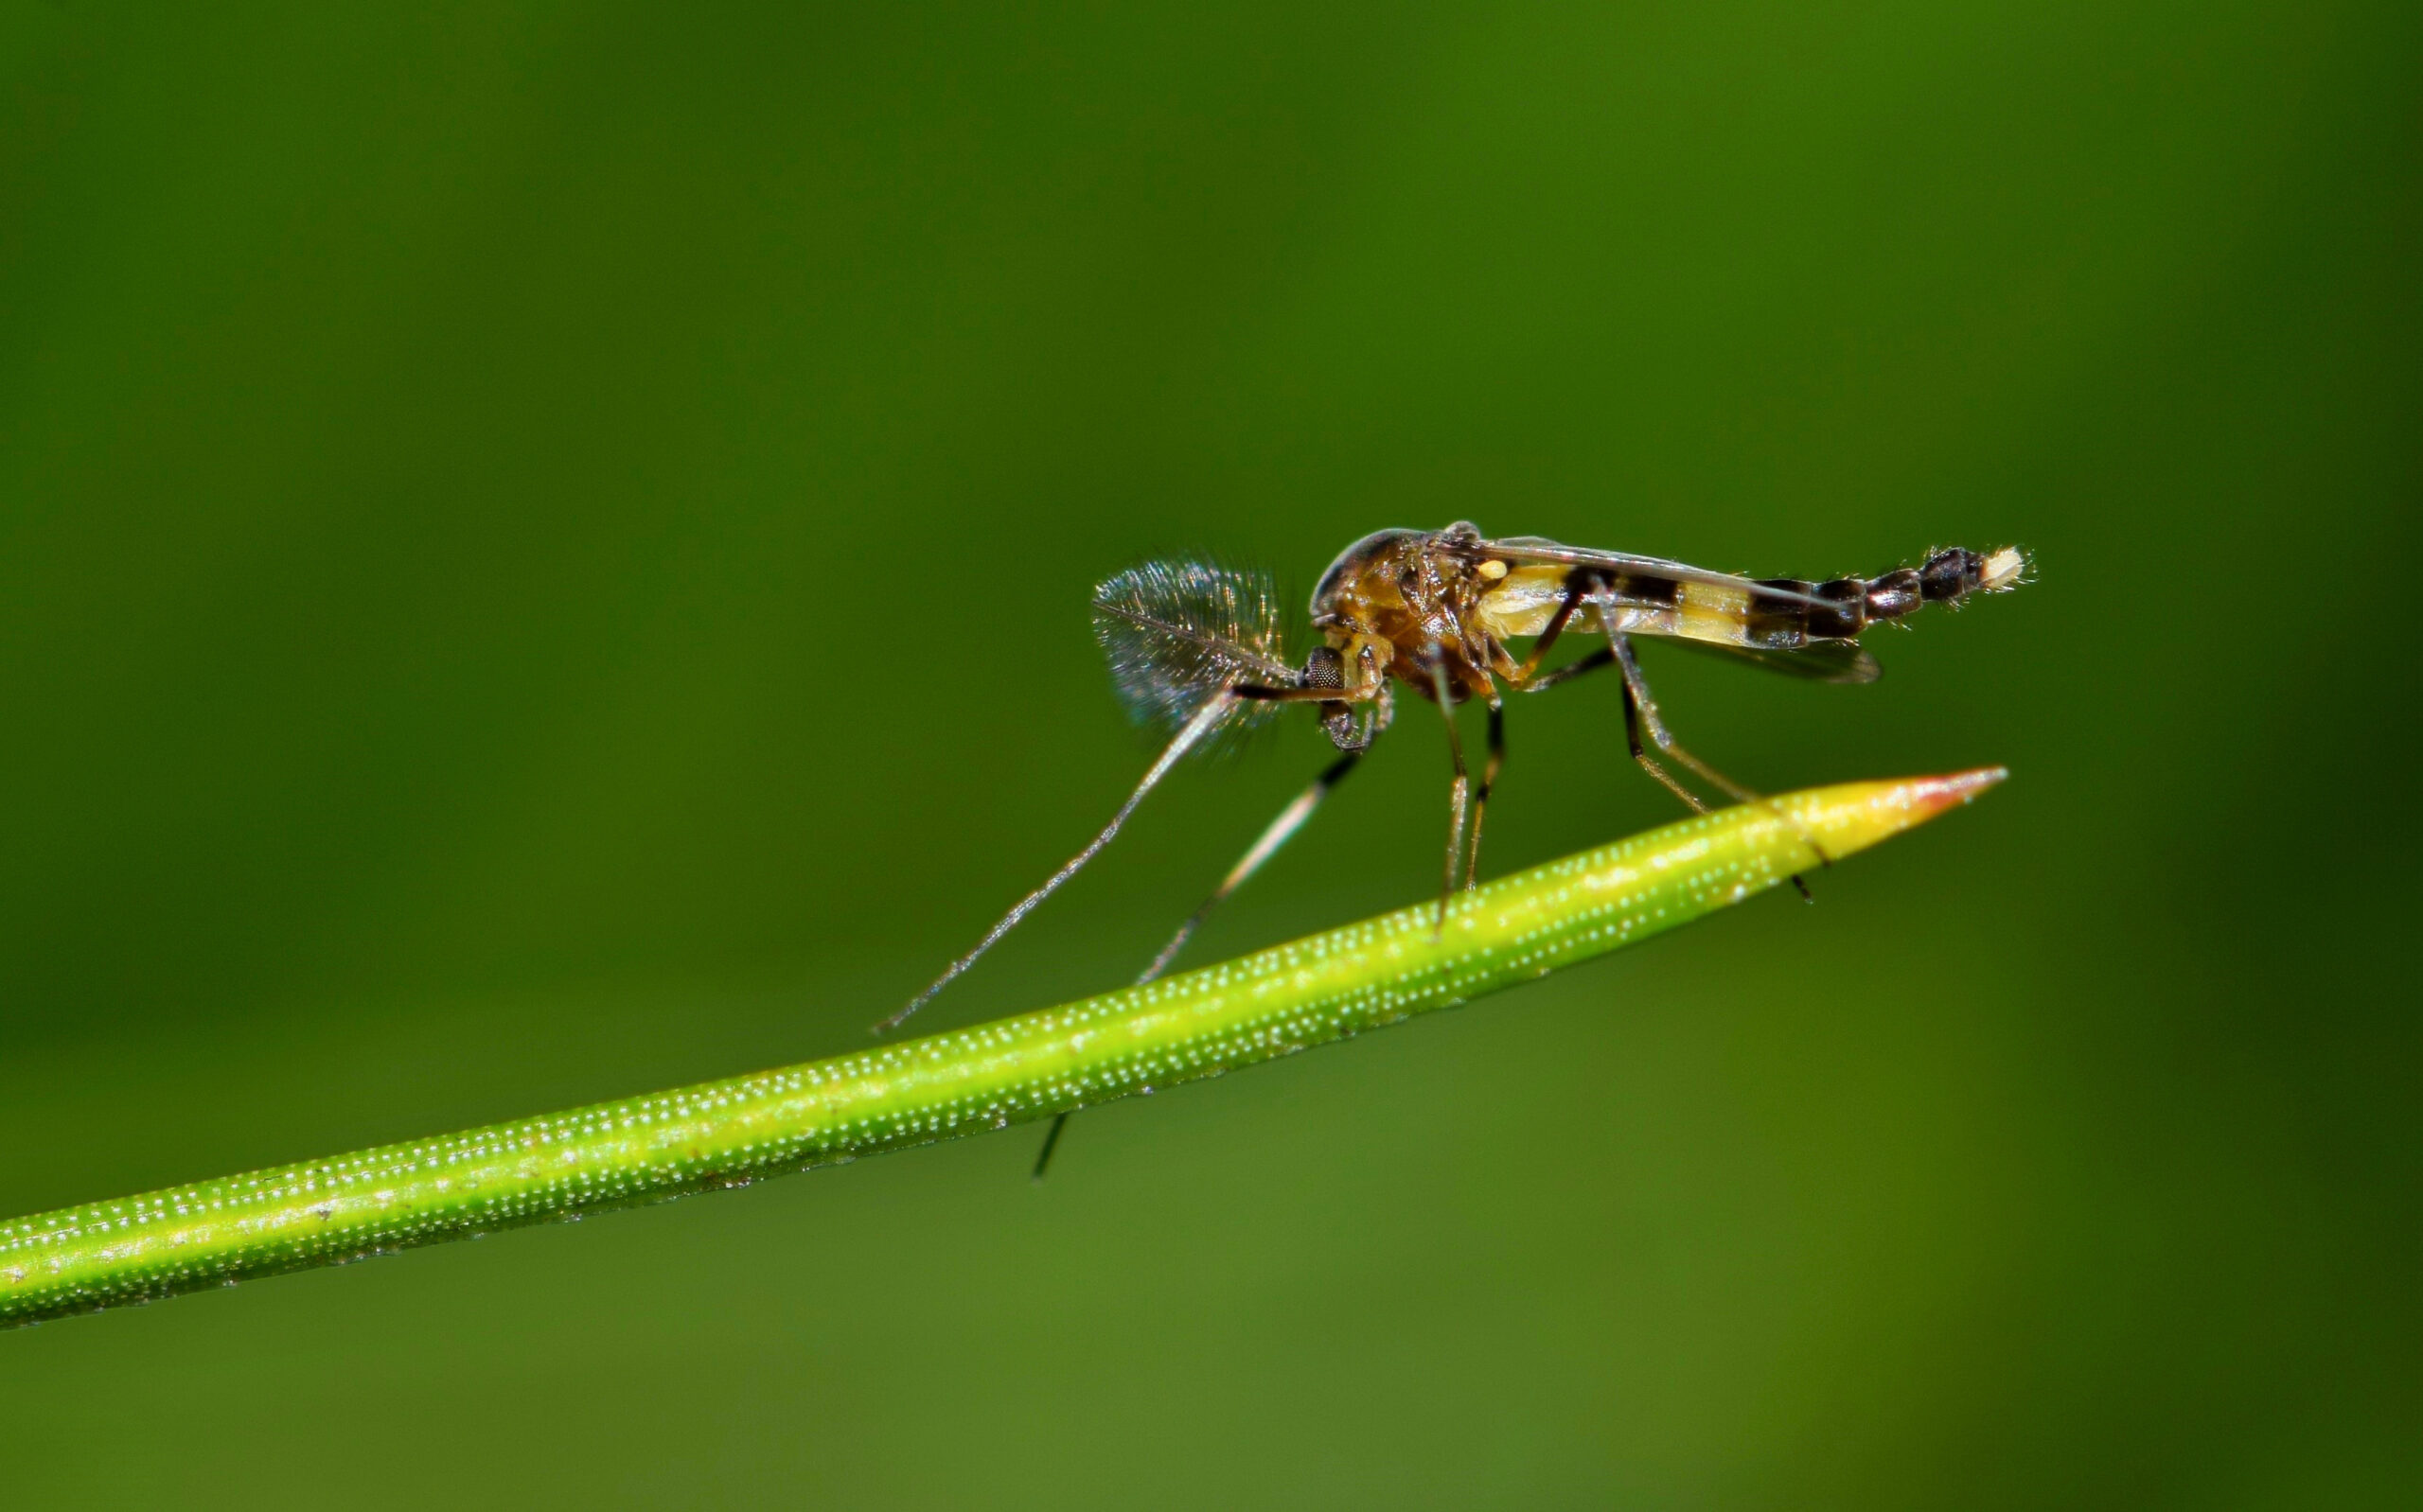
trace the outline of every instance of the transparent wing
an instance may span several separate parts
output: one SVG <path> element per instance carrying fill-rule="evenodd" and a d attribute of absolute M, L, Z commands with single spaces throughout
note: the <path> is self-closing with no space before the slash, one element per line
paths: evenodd
<path fill-rule="evenodd" d="M 1188 559 L 1148 562 L 1115 574 L 1096 587 L 1093 603 L 1093 626 L 1109 664 L 1116 692 L 1134 721 L 1175 730 L 1184 728 L 1219 694 L 1243 682 L 1293 688 L 1300 677 L 1286 656 L 1279 601 L 1268 574 Z M 1241 728 L 1267 718 L 1282 706 L 1268 702 L 1242 701 L 1225 718 L 1226 727 Z"/>
<path fill-rule="evenodd" d="M 1745 576 L 1722 572 L 1667 559 L 1568 546 L 1545 537 L 1518 536 L 1480 541 L 1471 548 L 1478 559 L 1494 558 L 1515 565 L 1559 565 L 1600 568 L 1627 579 L 1697 583 L 1755 592 L 1769 601 L 1820 603 L 1811 594 L 1766 585 Z"/>
<path fill-rule="evenodd" d="M 1837 684 L 1863 684 L 1877 681 L 1883 670 L 1873 655 L 1858 643 L 1847 641 L 1821 641 L 1798 649 L 1773 649 L 1740 646 L 1675 638 L 1659 638 L 1655 643 L 1747 664 L 1807 680 Z"/>

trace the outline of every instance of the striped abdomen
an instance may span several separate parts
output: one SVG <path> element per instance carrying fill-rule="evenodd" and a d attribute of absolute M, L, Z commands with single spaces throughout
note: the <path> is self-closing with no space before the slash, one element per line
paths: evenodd
<path fill-rule="evenodd" d="M 1793 650 L 1818 642 L 1854 639 L 1871 624 L 1901 618 L 1928 603 L 1954 604 L 1975 592 L 2003 590 L 2015 586 L 2027 563 L 2015 547 L 1984 554 L 1955 548 L 1936 553 L 1919 569 L 1901 569 L 1869 580 L 1853 576 L 1819 583 L 1781 579 L 1718 583 L 1664 577 L 1636 571 L 1608 575 L 1601 589 L 1619 632 L 1664 636 L 1769 650 Z"/>
<path fill-rule="evenodd" d="M 1816 641 L 1856 638 L 1869 624 L 1901 618 L 1930 603 L 1955 604 L 1975 591 L 2000 591 L 2014 585 L 2026 565 L 2023 554 L 2009 547 L 1985 554 L 1955 547 L 1934 554 L 1919 569 L 1903 569 L 1870 579 L 1846 577 L 1815 584 L 1795 580 L 1760 580 L 1752 589 L 1742 613 L 1739 643 L 1769 649 L 1793 649 Z"/>

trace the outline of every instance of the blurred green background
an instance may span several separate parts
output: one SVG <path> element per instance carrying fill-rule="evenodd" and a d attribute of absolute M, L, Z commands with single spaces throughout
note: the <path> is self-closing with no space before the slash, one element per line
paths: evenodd
<path fill-rule="evenodd" d="M 10 1504 L 1361 1506 L 2412 1505 L 2420 1493 L 2413 616 L 2423 421 L 2423 13 L 2411 4 L 990 8 L 268 7 L 214 12 L 17 0 L 0 29 L 0 1203 L 14 1213 L 843 1050 L 1095 828 L 1142 767 L 1086 629 L 1089 583 L 1147 553 L 1203 548 L 1277 568 L 1299 591 L 1362 532 L 1457 519 L 1775 575 L 1883 571 L 1939 543 L 2033 548 L 2035 587 L 1874 640 L 1889 676 L 1874 689 L 1813 688 L 1667 655 L 1651 671 L 1685 739 L 1766 787 L 2007 762 L 2015 779 L 1985 804 L 1820 877 L 1813 909 L 1778 897 L 1465 1013 L 1079 1119 L 1050 1184 L 1028 1185 L 1034 1129 L 644 1211 L 0 1337 L 0 1452 Z M 959 1024 L 1123 982 L 1321 758 L 1296 727 L 1236 761 L 1187 770 L 1107 857 L 932 1011 Z M 1416 716 L 1192 954 L 1198 962 L 1425 895 L 1444 818 L 1441 743 Z M 1497 873 L 1673 818 L 1671 800 L 1622 763 L 1613 690 L 1588 683 L 1518 707 L 1486 866 Z"/>

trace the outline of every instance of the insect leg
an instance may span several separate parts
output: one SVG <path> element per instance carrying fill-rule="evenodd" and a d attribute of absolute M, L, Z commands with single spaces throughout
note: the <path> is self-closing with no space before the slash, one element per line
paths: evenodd
<path fill-rule="evenodd" d="M 1292 703 L 1317 702 L 1321 703 L 1357 701 L 1368 695 L 1350 690 L 1240 684 L 1229 691 L 1237 699 L 1255 702 Z"/>
<path fill-rule="evenodd" d="M 1487 712 L 1488 757 L 1474 799 L 1469 847 L 1464 870 L 1463 888 L 1469 891 L 1477 886 L 1477 863 L 1487 805 L 1505 761 L 1504 718 L 1502 700 L 1493 683 Z"/>
<path fill-rule="evenodd" d="M 1041 1182 L 1047 1173 L 1049 1166 L 1071 1116 L 1067 1111 L 1055 1116 L 1031 1171 L 1031 1181 Z"/>
<path fill-rule="evenodd" d="M 1454 717 L 1451 696 L 1452 691 L 1443 656 L 1431 666 L 1435 693 L 1444 719 L 1454 771 L 1451 786 L 1451 825 L 1444 855 L 1442 884 L 1434 933 L 1443 930 L 1444 916 L 1450 897 L 1456 889 L 1457 870 L 1462 849 L 1470 780 L 1459 734 Z"/>
<path fill-rule="evenodd" d="M 1212 893 L 1185 922 L 1138 977 L 1136 985 L 1149 983 L 1164 972 L 1209 914 L 1262 868 L 1307 822 L 1326 796 L 1356 766 L 1364 753 L 1359 750 L 1343 753 L 1279 814 Z M 1071 1115 L 1064 1112 L 1055 1116 L 1031 1173 L 1035 1181 L 1042 1180 Z"/>
<path fill-rule="evenodd" d="M 1758 792 L 1733 781 L 1681 747 L 1664 726 L 1627 637 L 1616 631 L 1602 610 L 1614 662 L 1620 668 L 1624 678 L 1627 734 L 1634 759 L 1696 812 L 1706 814 L 1708 808 L 1646 754 L 1640 739 L 1640 727 L 1646 727 L 1650 742 L 1659 750 L 1740 803 L 1765 803 L 1796 831 L 1817 855 L 1822 865 L 1831 866 L 1831 857 L 1803 824 Z M 1805 881 L 1796 874 L 1792 879 L 1805 900 L 1810 899 Z"/>
<path fill-rule="evenodd" d="M 1574 677 L 1615 664 L 1615 656 L 1610 648 L 1601 647 L 1575 661 L 1524 684 L 1520 690 L 1527 693 L 1539 693 Z"/>
<path fill-rule="evenodd" d="M 1539 693 L 1578 677 L 1616 664 L 1624 667 L 1622 704 L 1630 756 L 1695 813 L 1707 814 L 1709 808 L 1700 797 L 1680 783 L 1645 747 L 1641 733 L 1644 719 L 1649 727 L 1651 742 L 1741 801 L 1759 801 L 1760 796 L 1714 773 L 1676 745 L 1659 718 L 1625 636 L 1609 628 L 1610 644 L 1524 686 L 1525 693 Z"/>
<path fill-rule="evenodd" d="M 1212 732 L 1236 707 L 1237 694 L 1226 689 L 1208 701 L 1168 745 L 1106 826 L 1085 848 L 1011 909 L 971 950 L 952 963 L 937 979 L 898 1011 L 872 1027 L 879 1034 L 897 1027 L 964 972 L 1038 905 L 1068 881 L 1113 839 L 1147 793 L 1168 774 L 1184 755 Z"/>
<path fill-rule="evenodd" d="M 1659 763 L 1646 752 L 1641 736 L 1640 700 L 1628 680 L 1622 686 L 1622 712 L 1631 758 L 1696 814 L 1707 815 L 1710 810 L 1704 800 L 1682 784 Z"/>
<path fill-rule="evenodd" d="M 1510 676 L 1509 680 L 1517 687 L 1530 686 L 1546 656 L 1561 635 L 1589 586 L 1580 573 L 1569 578 L 1557 608 L 1535 640 L 1524 662 Z M 1544 687 L 1573 674 L 1574 668 L 1568 667 L 1542 681 L 1538 686 Z"/>
<path fill-rule="evenodd" d="M 1274 818 L 1207 899 L 1186 920 L 1137 979 L 1138 986 L 1155 979 L 1171 964 L 1194 933 L 1215 908 L 1252 876 L 1306 823 L 1326 797 L 1358 764 L 1364 752 L 1352 750 L 1339 756 Z"/>

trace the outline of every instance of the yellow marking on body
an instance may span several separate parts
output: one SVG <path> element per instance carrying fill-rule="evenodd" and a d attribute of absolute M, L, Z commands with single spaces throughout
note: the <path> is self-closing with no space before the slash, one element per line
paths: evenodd
<path fill-rule="evenodd" d="M 1350 688 L 1363 691 L 1385 680 L 1383 675 L 1392 662 L 1395 646 L 1385 638 L 1368 635 L 1354 635 L 1344 649 L 1350 667 Z M 1367 678 L 1362 675 L 1367 667 L 1371 675 Z"/>
<path fill-rule="evenodd" d="M 1480 576 L 1493 582 L 1502 579 L 1508 575 L 1509 570 L 1508 564 L 1499 560 L 1492 559 L 1481 562 L 1477 570 Z"/>
<path fill-rule="evenodd" d="M 1680 638 L 1724 644 L 1746 644 L 1746 617 L 1751 596 L 1745 588 L 1699 582 L 1684 582 L 1678 585 L 1675 624 L 1671 633 Z"/>
<path fill-rule="evenodd" d="M 1612 618 L 1612 627 L 1617 633 L 1677 636 L 1677 611 L 1670 607 L 1632 605 L 1612 607 L 1603 612 Z"/>
<path fill-rule="evenodd" d="M 1477 601 L 1474 613 L 1483 628 L 1498 639 L 1535 636 L 1543 631 L 1564 595 L 1566 569 L 1554 566 L 1537 566 L 1508 570 Z"/>

